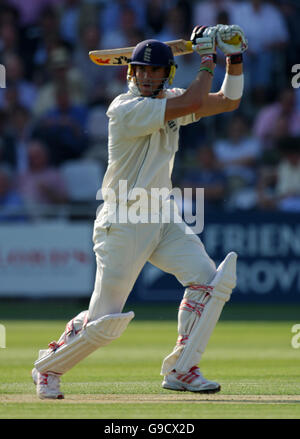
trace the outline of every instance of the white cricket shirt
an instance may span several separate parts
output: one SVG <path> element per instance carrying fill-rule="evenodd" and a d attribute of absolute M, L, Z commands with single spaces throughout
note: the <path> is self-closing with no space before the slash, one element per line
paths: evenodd
<path fill-rule="evenodd" d="M 171 177 L 175 154 L 178 149 L 179 133 L 179 127 L 196 121 L 195 115 L 193 114 L 164 123 L 165 111 L 167 98 L 171 98 L 181 94 L 186 90 L 176 88 L 166 91 L 164 99 L 154 99 L 146 97 L 136 97 L 130 91 L 115 98 L 109 107 L 106 114 L 109 118 L 108 157 L 108 166 L 103 181 L 102 190 L 113 189 L 117 195 L 120 180 L 127 180 L 128 193 L 134 188 L 144 188 L 150 196 L 152 188 L 163 188 L 172 189 Z"/>

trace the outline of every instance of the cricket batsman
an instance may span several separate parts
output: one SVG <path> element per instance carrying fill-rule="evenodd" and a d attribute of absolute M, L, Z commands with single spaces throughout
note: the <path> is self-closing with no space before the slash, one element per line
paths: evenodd
<path fill-rule="evenodd" d="M 94 351 L 120 337 L 134 316 L 132 311 L 123 314 L 123 308 L 139 274 L 147 261 L 168 273 L 172 273 L 185 289 L 178 313 L 178 337 L 172 352 L 163 360 L 161 372 L 163 377 L 162 388 L 171 390 L 212 393 L 220 391 L 220 384 L 204 378 L 199 368 L 199 363 L 225 304 L 229 300 L 236 283 L 236 252 L 230 252 L 218 268 L 208 255 L 199 237 L 192 232 L 186 233 L 187 224 L 173 220 L 162 221 L 162 210 L 168 204 L 176 210 L 175 203 L 169 199 L 160 200 L 157 211 L 152 212 L 148 200 L 142 208 L 147 212 L 149 220 L 140 222 L 112 220 L 113 206 L 118 211 L 123 205 L 130 206 L 133 202 L 132 194 L 136 188 L 143 188 L 151 199 L 153 188 L 172 190 L 171 176 L 174 159 L 178 146 L 180 126 L 196 122 L 201 118 L 235 110 L 239 107 L 243 91 L 243 73 L 242 54 L 247 48 L 247 41 L 241 28 L 236 25 L 218 25 L 213 27 L 197 26 L 192 33 L 193 50 L 200 55 L 199 71 L 195 79 L 187 89 L 167 88 L 172 82 L 176 71 L 174 56 L 169 46 L 157 40 L 145 40 L 135 47 L 128 68 L 128 92 L 117 96 L 108 108 L 109 126 L 108 146 L 109 150 L 108 166 L 102 185 L 104 200 L 95 220 L 93 238 L 97 267 L 95 283 L 88 310 L 83 311 L 69 322 L 59 340 L 49 344 L 47 349 L 40 350 L 32 374 L 38 397 L 60 399 L 64 397 L 60 389 L 60 377 Z M 220 92 L 210 94 L 216 61 L 216 46 L 226 55 L 226 71 Z M 113 203 L 109 193 L 117 194 L 120 180 L 127 182 L 128 193 L 116 196 Z M 237 34 L 239 38 L 237 44 L 227 43 Z"/>

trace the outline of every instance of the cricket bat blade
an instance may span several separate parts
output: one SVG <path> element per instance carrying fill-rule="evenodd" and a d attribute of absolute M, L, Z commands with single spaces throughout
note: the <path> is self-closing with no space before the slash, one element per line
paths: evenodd
<path fill-rule="evenodd" d="M 135 47 L 128 47 L 126 48 L 121 48 L 100 50 L 90 51 L 89 54 L 90 59 L 96 64 L 100 66 L 121 66 L 128 65 L 130 61 L 130 58 Z M 193 52 L 192 45 L 192 41 L 182 39 L 170 41 L 165 43 L 171 47 L 174 56 L 184 55 L 189 54 Z M 237 44 L 240 42 L 240 38 L 237 34 L 230 40 L 225 43 L 233 44 Z"/>

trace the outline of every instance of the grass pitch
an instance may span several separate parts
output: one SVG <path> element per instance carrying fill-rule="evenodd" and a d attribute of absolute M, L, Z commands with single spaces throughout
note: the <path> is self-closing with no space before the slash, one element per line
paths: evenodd
<path fill-rule="evenodd" d="M 252 318 L 258 308 L 262 314 L 262 307 L 248 306 L 232 306 L 219 322 L 211 338 L 201 364 L 204 375 L 221 383 L 222 389 L 219 394 L 205 395 L 170 391 L 162 389 L 160 371 L 162 359 L 171 351 L 177 336 L 176 307 L 141 307 L 131 306 L 125 310 L 134 309 L 136 316 L 120 339 L 97 351 L 66 374 L 62 380 L 62 389 L 65 393 L 65 400 L 53 401 L 38 400 L 29 372 L 40 348 L 44 348 L 48 342 L 58 338 L 68 320 L 37 320 L 33 318 L 34 311 L 32 307 L 26 319 L 18 319 L 6 312 L 7 319 L 1 318 L 0 322 L 6 328 L 6 348 L 0 350 L 0 419 L 63 419 L 217 419 L 300 419 L 300 350 L 292 347 L 292 326 L 300 322 L 299 307 L 285 308 L 285 315 L 279 307 L 259 320 L 246 320 L 245 308 Z M 273 316 L 286 316 L 280 320 Z M 73 309 L 69 309 L 71 318 Z"/>

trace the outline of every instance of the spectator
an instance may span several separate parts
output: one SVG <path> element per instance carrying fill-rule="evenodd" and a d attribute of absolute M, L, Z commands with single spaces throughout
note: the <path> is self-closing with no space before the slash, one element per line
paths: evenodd
<path fill-rule="evenodd" d="M 254 123 L 253 132 L 255 136 L 259 138 L 264 149 L 271 149 L 274 144 L 274 137 L 278 129 L 278 127 L 285 123 L 287 130 L 287 135 L 296 136 L 300 135 L 300 112 L 297 108 L 294 89 L 289 87 L 290 88 L 284 88 L 280 93 L 277 101 L 262 108 L 259 113 Z"/>
<path fill-rule="evenodd" d="M 277 8 L 263 0 L 250 0 L 235 5 L 231 12 L 231 20 L 242 27 L 248 39 L 249 47 L 244 56 L 245 88 L 251 92 L 252 102 L 257 106 L 263 105 L 267 99 L 266 91 L 270 90 L 270 86 L 274 87 L 274 80 L 276 77 L 271 76 L 275 68 L 275 60 L 283 54 L 282 50 L 286 47 L 289 37 L 285 22 L 280 12 Z M 277 75 L 281 80 L 283 71 L 279 71 Z"/>
<path fill-rule="evenodd" d="M 11 149 L 11 142 L 7 132 L 7 124 L 8 116 L 6 112 L 2 109 L 0 109 L 0 164 L 7 163 L 9 162 L 6 155 L 7 151 Z"/>
<path fill-rule="evenodd" d="M 98 103 L 102 103 L 107 100 L 107 96 L 108 90 L 117 74 L 119 69 L 113 66 L 111 67 L 106 66 L 101 68 L 92 62 L 89 57 L 89 51 L 95 50 L 101 46 L 101 37 L 99 27 L 94 24 L 89 24 L 80 29 L 80 40 L 74 52 L 73 59 L 74 67 L 79 71 L 82 78 L 87 78 L 89 79 L 83 82 L 86 87 L 87 102 L 91 105 Z"/>
<path fill-rule="evenodd" d="M 7 0 L 8 3 L 13 6 L 16 7 L 20 15 L 21 27 L 25 27 L 34 25 L 37 21 L 41 14 L 43 9 L 47 6 L 58 4 L 62 0 L 25 0 L 27 1 L 21 0 Z"/>
<path fill-rule="evenodd" d="M 252 188 L 252 193 L 257 177 L 257 164 L 261 154 L 261 148 L 259 140 L 255 137 L 251 135 L 250 125 L 246 118 L 240 114 L 233 116 L 228 126 L 228 131 L 227 138 L 221 139 L 217 139 L 214 145 L 214 150 L 219 163 L 228 179 L 228 190 L 231 197 L 236 197 L 238 192 L 246 188 Z"/>
<path fill-rule="evenodd" d="M 169 9 L 167 13 L 166 24 L 158 36 L 161 41 L 167 41 L 179 39 L 178 34 L 183 36 L 179 38 L 185 38 L 187 33 L 189 32 L 192 25 L 191 23 L 192 9 L 184 2 L 178 1 L 175 6 Z M 177 70 L 173 84 L 174 87 L 186 88 L 193 80 L 196 76 L 199 69 L 199 56 L 198 58 L 194 52 L 192 54 L 176 57 Z"/>
<path fill-rule="evenodd" d="M 7 134 L 9 141 L 9 147 L 7 147 L 4 153 L 7 160 L 11 165 L 16 173 L 17 174 L 21 174 L 27 171 L 28 162 L 27 147 L 29 141 L 31 137 L 32 129 L 32 115 L 29 110 L 21 106 L 17 106 L 14 111 L 10 116 L 7 122 Z"/>
<path fill-rule="evenodd" d="M 67 90 L 69 90 L 70 95 L 74 104 L 84 104 L 86 100 L 84 81 L 77 69 L 72 66 L 71 57 L 65 48 L 61 47 L 52 52 L 49 59 L 49 72 L 51 77 L 48 83 L 41 87 L 38 93 L 37 99 L 33 109 L 34 115 L 37 117 L 44 113 L 55 106 L 56 99 L 55 95 L 57 85 L 64 85 Z"/>
<path fill-rule="evenodd" d="M 279 162 L 281 158 L 281 154 L 278 147 L 280 139 L 289 136 L 289 123 L 288 119 L 284 114 L 277 119 L 277 123 L 275 127 L 269 140 L 268 148 L 263 148 L 264 145 L 262 145 L 262 153 L 260 163 L 260 167 L 276 166 Z"/>
<path fill-rule="evenodd" d="M 0 169 L 0 222 L 5 221 L 17 221 L 25 219 L 24 212 L 24 206 L 23 201 L 19 193 L 14 189 L 13 184 L 13 173 L 9 166 L 1 164 Z"/>
<path fill-rule="evenodd" d="M 290 73 L 290 67 L 295 64 L 299 63 L 300 43 L 299 27 L 300 19 L 300 6 L 299 2 L 295 1 L 278 0 L 278 6 L 284 19 L 289 33 L 289 37 L 290 43 L 286 49 L 286 54 L 287 58 L 286 61 L 287 69 L 287 73 Z"/>
<path fill-rule="evenodd" d="M 23 197 L 25 202 L 29 209 L 34 209 L 40 205 L 42 206 L 57 205 L 65 203 L 67 200 L 67 193 L 65 188 L 65 184 L 58 169 L 50 165 L 49 155 L 47 147 L 40 140 L 32 139 L 28 146 L 28 158 L 29 164 L 27 172 L 19 177 L 18 182 L 18 188 Z"/>
<path fill-rule="evenodd" d="M 26 80 L 24 76 L 24 67 L 22 59 L 20 56 L 14 53 L 6 54 L 3 61 L 6 69 L 6 76 L 7 80 L 6 82 L 7 88 L 14 89 L 16 93 L 16 100 L 18 104 L 27 108 L 31 110 L 34 104 L 36 97 L 37 90 L 35 86 L 31 82 Z M 0 93 L 0 107 L 4 107 L 8 104 L 3 100 L 8 97 L 9 99 L 9 95 Z"/>
<path fill-rule="evenodd" d="M 13 23 L 4 21 L 0 27 L 0 53 L 2 64 L 4 58 L 6 54 L 15 53 L 20 53 L 20 47 L 19 32 L 17 27 Z"/>
<path fill-rule="evenodd" d="M 7 0 L 3 0 L 5 1 L 0 1 L 0 28 L 4 23 L 8 23 L 12 25 L 16 28 L 20 28 L 20 14 L 18 9 L 14 6 L 10 4 L 9 4 Z"/>
<path fill-rule="evenodd" d="M 88 116 L 87 108 L 83 105 L 78 105 L 72 102 L 70 93 L 64 84 L 57 84 L 55 91 L 55 101 L 54 106 L 44 113 L 36 124 L 34 131 L 35 136 L 42 139 L 48 144 L 51 151 L 53 164 L 59 165 L 66 160 L 80 157 L 88 146 L 88 139 L 85 132 L 86 128 L 87 114 Z"/>
<path fill-rule="evenodd" d="M 199 57 L 195 56 L 197 55 L 193 53 L 186 55 L 177 57 L 176 62 L 177 66 L 176 73 L 172 86 L 181 88 L 185 88 L 192 82 L 193 78 L 195 78 L 200 67 Z"/>
<path fill-rule="evenodd" d="M 165 0 L 147 0 L 145 15 L 146 19 L 146 28 L 150 38 L 155 34 L 159 34 L 163 29 L 167 15 L 168 11 L 168 2 Z"/>
<path fill-rule="evenodd" d="M 224 11 L 228 13 L 230 17 L 230 24 L 232 24 L 231 19 L 231 12 L 233 8 L 237 7 L 236 2 L 229 0 L 205 0 L 196 3 L 193 18 L 194 16 L 194 26 L 201 24 L 209 26 L 215 25 L 219 23 L 218 18 L 218 14 Z"/>
<path fill-rule="evenodd" d="M 110 30 L 102 33 L 101 40 L 101 47 L 105 49 L 134 46 L 145 36 L 140 34 L 142 33 L 139 27 L 139 18 L 138 14 L 139 8 L 135 7 L 135 2 L 119 1 L 118 4 L 118 14 L 119 26 L 115 29 L 113 25 Z M 110 80 L 109 84 L 106 88 L 107 96 L 110 102 L 117 95 L 123 92 L 127 92 L 127 68 L 119 67 L 117 69 L 113 68 L 105 67 L 105 71 L 106 75 L 110 75 Z"/>
<path fill-rule="evenodd" d="M 43 9 L 38 21 L 36 28 L 33 33 L 36 34 L 34 52 L 32 56 L 33 73 L 35 77 L 38 76 L 35 80 L 43 83 L 48 80 L 47 74 L 51 73 L 47 67 L 49 66 L 49 61 L 51 64 L 51 59 L 52 53 L 58 51 L 62 48 L 66 51 L 71 49 L 67 42 L 63 40 L 60 30 L 60 17 L 57 9 L 49 6 Z"/>
<path fill-rule="evenodd" d="M 191 10 L 185 2 L 178 1 L 174 6 L 168 8 L 166 15 L 166 21 L 160 33 L 156 34 L 155 38 L 164 42 L 178 39 L 179 37 L 188 39 L 187 32 L 190 31 Z M 184 88 L 188 86 L 195 77 L 199 67 L 199 59 L 193 54 L 182 56 L 176 57 L 177 70 L 173 86 Z"/>
<path fill-rule="evenodd" d="M 176 3 L 177 8 L 181 11 L 182 20 L 183 26 L 183 35 L 187 36 L 188 35 L 190 34 L 191 29 L 193 25 L 193 15 L 194 7 L 189 0 L 177 0 Z"/>
<path fill-rule="evenodd" d="M 80 0 L 65 0 L 61 6 L 60 13 L 60 33 L 65 41 L 66 41 L 73 47 L 79 43 L 80 43 L 80 37 L 78 33 L 80 19 L 83 11 L 81 7 L 83 2 Z"/>
<path fill-rule="evenodd" d="M 195 195 L 194 189 L 198 188 L 204 188 L 204 208 L 210 210 L 222 207 L 226 190 L 226 178 L 225 174 L 219 165 L 213 149 L 209 144 L 204 144 L 196 151 L 195 160 L 195 167 L 189 170 L 183 178 L 181 185 L 184 188 L 192 188 Z M 193 204 L 191 199 L 185 201 L 185 206 Z"/>
<path fill-rule="evenodd" d="M 123 92 L 125 93 L 128 91 L 127 76 L 127 67 L 123 66 L 116 69 L 114 67 L 111 71 L 110 78 L 111 76 L 112 80 L 106 88 L 106 95 L 108 98 L 109 103 L 119 94 Z M 127 30 L 129 31 L 127 33 L 128 46 L 134 47 L 141 41 L 145 40 L 145 35 L 143 31 L 138 28 L 134 27 Z"/>
<path fill-rule="evenodd" d="M 279 149 L 283 158 L 275 168 L 263 168 L 261 174 L 258 186 L 259 202 L 259 206 L 264 209 L 277 209 L 282 211 L 295 212 L 300 212 L 300 137 L 284 137 L 279 142 Z"/>
<path fill-rule="evenodd" d="M 89 146 L 85 153 L 84 152 L 84 157 L 95 160 L 101 163 L 104 168 L 107 167 L 108 155 L 108 150 L 107 146 L 108 138 L 108 119 L 106 113 L 107 109 L 107 105 L 96 105 L 91 108 L 88 113 L 87 125 L 87 129 L 89 136 Z"/>
<path fill-rule="evenodd" d="M 185 15 L 183 15 L 183 11 L 180 5 L 176 4 L 168 10 L 166 18 L 165 24 L 161 32 L 153 37 L 163 42 L 165 42 L 178 39 L 179 37 L 184 38 L 188 39 L 186 32 L 187 32 L 187 25 L 188 17 Z"/>
<path fill-rule="evenodd" d="M 7 84 L 4 90 L 3 89 L 1 107 L 7 114 L 12 115 L 17 107 L 20 105 L 20 98 L 18 88 L 13 84 Z"/>
<path fill-rule="evenodd" d="M 297 83 L 299 86 L 296 90 L 295 88 L 295 93 L 296 107 L 299 112 L 300 110 L 300 87 L 299 89 L 300 85 L 300 75 L 299 77 L 300 69 L 300 63 L 297 71 L 298 76 L 297 77 Z"/>
<path fill-rule="evenodd" d="M 2 36 L 0 39 L 0 58 L 2 63 L 4 63 L 4 57 L 8 54 L 13 54 L 21 56 L 25 76 L 27 80 L 31 80 L 32 76 L 32 55 L 33 49 L 34 33 L 29 29 L 24 28 L 20 20 L 20 12 L 16 7 L 5 2 L 0 4 L 0 27 Z"/>
<path fill-rule="evenodd" d="M 114 31 L 118 31 L 121 25 L 122 19 L 121 17 L 123 8 L 130 8 L 136 12 L 136 21 L 137 27 L 142 29 L 145 28 L 145 2 L 138 0 L 116 0 L 114 1 L 106 1 L 100 12 L 100 21 L 99 26 L 105 35 L 108 32 Z"/>
<path fill-rule="evenodd" d="M 115 48 L 126 47 L 128 46 L 129 38 L 131 34 L 132 29 L 138 28 L 138 21 L 137 10 L 129 6 L 125 5 L 120 8 L 119 15 L 119 24 L 117 28 L 112 27 L 102 34 L 102 48 L 105 49 Z"/>

